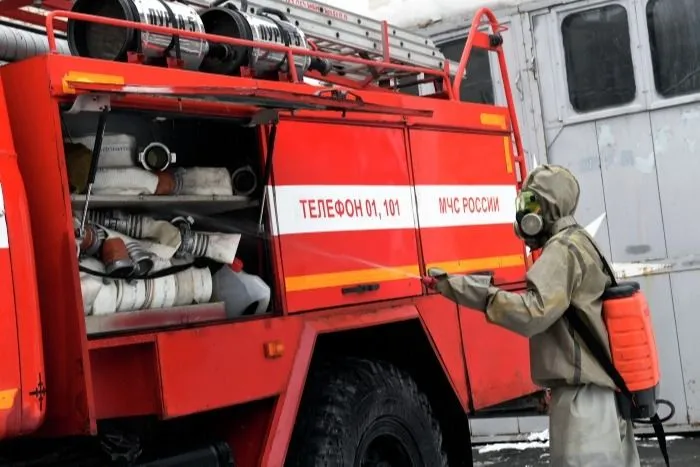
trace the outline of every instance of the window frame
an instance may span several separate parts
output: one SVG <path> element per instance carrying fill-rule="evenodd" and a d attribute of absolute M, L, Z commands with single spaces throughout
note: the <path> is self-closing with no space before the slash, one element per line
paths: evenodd
<path fill-rule="evenodd" d="M 647 95 L 648 93 L 648 110 L 655 110 L 693 103 L 700 101 L 700 90 L 697 92 L 671 97 L 665 97 L 658 93 L 656 86 L 654 75 L 651 46 L 648 29 L 649 25 L 646 10 L 648 4 L 650 0 L 637 0 L 637 24 L 640 32 L 639 36 L 640 48 L 644 52 L 641 58 L 641 62 L 648 79 Z"/>
<path fill-rule="evenodd" d="M 654 56 L 651 44 L 648 10 L 649 6 L 652 2 L 665 2 L 669 0 L 645 0 L 639 9 L 640 13 L 644 15 L 646 19 L 646 30 L 648 42 L 648 54 L 651 60 L 650 63 L 651 67 L 650 68 L 653 78 L 652 85 L 653 83 L 653 90 L 657 95 L 666 100 L 693 94 L 700 94 L 700 85 L 696 90 L 689 92 L 670 96 L 666 96 L 659 92 L 658 88 L 658 84 L 656 81 L 656 74 L 654 68 Z"/>
<path fill-rule="evenodd" d="M 569 125 L 597 120 L 644 111 L 647 107 L 648 101 L 648 69 L 641 67 L 643 60 L 639 45 L 639 31 L 637 9 L 634 0 L 590 0 L 588 1 L 571 3 L 545 9 L 530 11 L 531 17 L 539 16 L 547 22 L 547 38 L 551 40 L 548 45 L 552 59 L 547 63 L 543 63 L 546 57 L 537 57 L 537 67 L 544 73 L 552 73 L 555 83 L 555 97 L 557 104 L 557 121 L 561 124 Z M 570 101 L 562 29 L 563 21 L 568 15 L 607 6 L 618 5 L 626 9 L 627 13 L 631 52 L 636 88 L 636 94 L 634 100 L 626 104 L 583 112 L 576 111 Z M 543 88 L 539 92 L 547 92 Z M 554 122 L 544 123 L 548 125 Z"/>
<path fill-rule="evenodd" d="M 635 101 L 639 92 L 632 57 L 632 36 L 630 32 L 630 12 L 622 5 L 611 3 L 593 8 L 571 12 L 561 16 L 559 31 L 561 35 L 562 49 L 564 56 L 563 64 L 566 76 L 568 101 L 576 113 L 583 114 L 619 107 L 623 107 Z M 583 68 L 580 60 L 589 54 L 583 54 L 576 40 L 579 33 L 583 30 L 589 44 L 599 51 L 604 51 L 606 42 L 594 34 L 591 38 L 591 30 L 586 30 L 590 26 L 596 32 L 606 33 L 615 32 L 616 24 L 602 22 L 596 26 L 596 19 L 588 20 L 582 17 L 588 14 L 602 14 L 615 15 L 614 21 L 622 20 L 622 13 L 627 23 L 628 49 L 625 54 L 624 48 L 620 46 L 621 55 L 617 58 L 629 60 L 629 69 L 621 68 L 615 70 L 611 73 L 622 79 L 618 94 L 614 88 L 612 95 L 610 86 L 580 88 L 587 82 L 596 81 L 595 67 Z M 619 63 L 612 53 L 611 58 L 606 61 L 611 68 L 616 68 Z M 589 65 L 599 63 L 595 57 L 587 57 L 583 64 Z M 570 68 L 585 72 L 582 80 L 576 72 L 572 73 Z M 572 28 L 572 23 L 585 20 L 585 23 L 577 25 Z M 633 83 L 625 82 L 624 79 L 630 79 Z M 589 93 L 583 98 L 582 92 Z M 631 89 L 626 86 L 632 84 Z M 620 27 L 625 27 L 623 22 Z"/>

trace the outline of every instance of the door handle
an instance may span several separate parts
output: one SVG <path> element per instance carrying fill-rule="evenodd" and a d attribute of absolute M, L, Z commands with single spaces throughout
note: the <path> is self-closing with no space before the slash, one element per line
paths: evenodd
<path fill-rule="evenodd" d="M 361 284 L 349 287 L 342 288 L 341 293 L 345 295 L 350 294 L 359 294 L 376 291 L 380 288 L 380 283 L 371 283 L 369 284 Z"/>

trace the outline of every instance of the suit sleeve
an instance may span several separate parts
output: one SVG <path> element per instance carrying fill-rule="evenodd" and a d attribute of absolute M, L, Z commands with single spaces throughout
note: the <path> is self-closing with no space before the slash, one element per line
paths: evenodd
<path fill-rule="evenodd" d="M 582 267 L 571 248 L 575 248 L 570 244 L 555 240 L 544 248 L 542 254 L 527 274 L 527 290 L 523 293 L 513 293 L 490 287 L 485 311 L 489 321 L 526 337 L 531 337 L 545 331 L 557 321 L 570 306 L 573 292 L 582 282 Z"/>

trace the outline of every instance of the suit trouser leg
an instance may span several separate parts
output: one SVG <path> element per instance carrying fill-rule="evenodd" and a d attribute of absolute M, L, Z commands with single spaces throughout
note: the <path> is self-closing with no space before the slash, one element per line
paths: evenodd
<path fill-rule="evenodd" d="M 641 467 L 634 435 L 632 423 L 621 418 L 619 412 L 614 391 L 593 385 L 553 388 L 550 407 L 550 464 L 555 467 Z"/>

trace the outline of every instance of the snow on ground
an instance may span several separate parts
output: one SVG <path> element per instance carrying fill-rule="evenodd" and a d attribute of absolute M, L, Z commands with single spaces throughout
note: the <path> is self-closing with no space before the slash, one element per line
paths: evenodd
<path fill-rule="evenodd" d="M 532 433 L 527 437 L 526 441 L 520 442 L 510 442 L 487 444 L 478 447 L 478 453 L 483 454 L 508 450 L 521 451 L 531 449 L 545 449 L 549 447 L 549 431 L 547 429 L 541 432 Z M 644 438 L 636 437 L 637 443 L 643 446 L 657 442 L 654 438 Z M 683 437 L 671 435 L 666 437 L 667 441 L 671 441 L 683 439 Z"/>
<path fill-rule="evenodd" d="M 506 450 L 518 450 L 520 451 L 530 449 L 543 449 L 549 447 L 549 434 L 548 429 L 541 432 L 531 433 L 524 442 L 510 443 L 501 443 L 489 444 L 479 447 L 478 452 L 481 454 Z"/>
<path fill-rule="evenodd" d="M 649 447 L 656 446 L 657 442 L 655 437 L 649 437 L 645 438 L 635 437 L 637 442 L 638 446 L 645 447 Z M 666 435 L 666 441 L 669 442 L 685 439 L 681 436 L 671 435 Z"/>

